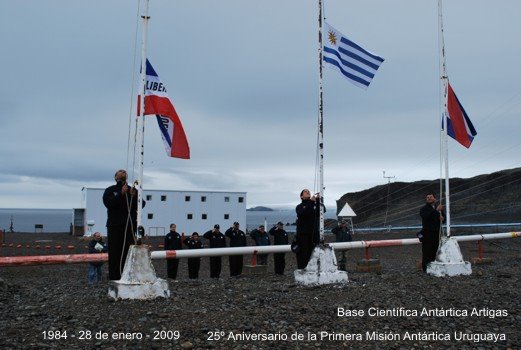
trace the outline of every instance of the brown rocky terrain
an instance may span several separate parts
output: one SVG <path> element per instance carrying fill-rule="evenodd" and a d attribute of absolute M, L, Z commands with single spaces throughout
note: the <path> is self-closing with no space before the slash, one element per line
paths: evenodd
<path fill-rule="evenodd" d="M 0 267 L 0 349 L 7 349 L 309 349 L 313 348 L 336 349 L 521 349 L 521 336 L 518 330 L 521 319 L 519 288 L 521 281 L 520 257 L 521 243 L 518 238 L 484 242 L 485 256 L 495 258 L 492 265 L 473 265 L 473 275 L 448 278 L 435 278 L 418 271 L 415 264 L 421 255 L 420 246 L 416 245 L 370 249 L 371 256 L 380 260 L 383 269 L 379 274 L 355 272 L 356 262 L 364 257 L 363 249 L 347 251 L 349 284 L 306 287 L 295 285 L 292 274 L 296 264 L 293 254 L 286 254 L 287 266 L 285 276 L 274 276 L 271 256 L 267 273 L 230 278 L 227 258 L 223 258 L 223 270 L 220 279 L 209 279 L 208 258 L 203 258 L 199 281 L 188 281 L 186 260 L 181 260 L 178 281 L 169 281 L 172 296 L 168 299 L 111 302 L 107 297 L 107 281 L 94 285 L 87 284 L 87 264 L 13 267 Z M 17 234 L 6 234 L 6 246 L 0 248 L 1 256 L 77 253 L 85 253 L 85 242 L 65 234 Z M 462 252 L 467 260 L 478 255 L 476 242 L 461 243 Z M 356 235 L 356 240 L 384 239 L 406 237 L 398 233 L 373 235 Z M 153 261 L 158 276 L 166 278 L 165 261 Z M 406 334 L 419 334 L 425 337 L 443 337 L 447 334 L 451 339 L 404 339 Z M 364 315 L 338 316 L 340 310 L 364 310 Z M 275 341 L 250 338 L 263 335 L 289 338 Z M 370 312 L 395 312 L 394 316 L 368 316 Z M 147 243 L 157 248 L 162 239 L 152 237 Z M 350 334 L 359 335 L 363 340 L 345 340 Z M 399 310 L 408 310 L 419 315 L 402 315 Z M 420 315 L 424 308 L 439 314 Z M 66 330 L 67 338 L 49 339 L 54 335 L 63 335 Z M 48 249 L 34 247 L 43 244 L 52 247 Z M 505 339 L 490 340 L 494 334 Z M 468 315 L 448 315 L 459 311 Z M 472 316 L 473 309 L 482 314 Z M 243 341 L 236 336 L 251 337 Z M 69 245 L 74 245 L 74 249 L 65 249 Z"/>

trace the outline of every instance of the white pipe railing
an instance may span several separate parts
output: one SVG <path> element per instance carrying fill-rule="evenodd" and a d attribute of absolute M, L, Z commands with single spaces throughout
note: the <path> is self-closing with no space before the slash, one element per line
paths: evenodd
<path fill-rule="evenodd" d="M 177 250 L 151 251 L 151 259 L 175 259 L 201 257 L 208 257 L 238 255 L 265 254 L 276 253 L 286 253 L 291 251 L 291 245 L 273 245 L 269 246 L 253 246 L 226 248 L 214 248 Z M 101 254 L 77 254 L 61 255 L 0 257 L 0 267 L 11 266 L 22 266 L 52 264 L 85 263 L 85 262 L 108 261 L 108 255 L 105 253 Z M 330 243 L 333 248 L 338 251 L 353 249 L 411 245 L 420 244 L 417 238 L 409 239 L 379 240 L 356 241 L 352 242 Z M 460 236 L 452 236 L 459 242 L 492 240 L 497 239 L 516 238 L 521 237 L 521 232 L 509 232 L 502 233 Z"/>

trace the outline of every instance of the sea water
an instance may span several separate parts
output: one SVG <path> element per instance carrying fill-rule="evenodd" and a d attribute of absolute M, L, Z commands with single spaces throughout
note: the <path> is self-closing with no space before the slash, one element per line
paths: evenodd
<path fill-rule="evenodd" d="M 35 232 L 35 225 L 43 225 L 42 232 L 69 232 L 73 213 L 72 209 L 0 209 L 0 228 L 6 232 L 10 232 L 11 223 L 14 232 Z"/>

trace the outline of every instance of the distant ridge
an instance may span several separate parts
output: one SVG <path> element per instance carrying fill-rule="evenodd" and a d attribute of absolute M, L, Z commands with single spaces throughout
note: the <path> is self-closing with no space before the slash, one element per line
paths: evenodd
<path fill-rule="evenodd" d="M 258 206 L 254 207 L 247 209 L 247 211 L 275 211 L 272 209 L 267 207 L 261 206 Z"/>
<path fill-rule="evenodd" d="M 468 179 L 456 178 L 450 178 L 451 204 L 451 219 L 454 224 L 507 222 L 521 222 L 521 168 L 515 168 L 477 176 Z M 384 220 L 388 226 L 420 224 L 419 209 L 424 203 L 426 192 L 431 191 L 437 194 L 439 200 L 439 179 L 435 180 L 423 180 L 409 183 L 403 182 L 395 182 L 390 184 L 389 192 L 387 220 L 385 220 L 388 189 L 387 184 L 374 187 L 363 191 L 344 194 L 337 202 L 337 212 L 342 209 L 346 200 L 356 213 L 355 223 L 364 226 L 383 226 Z"/>

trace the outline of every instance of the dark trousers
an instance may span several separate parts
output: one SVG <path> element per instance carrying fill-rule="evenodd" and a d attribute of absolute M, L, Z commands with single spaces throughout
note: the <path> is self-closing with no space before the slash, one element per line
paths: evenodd
<path fill-rule="evenodd" d="M 220 277 L 221 269 L 221 257 L 210 257 L 210 277 L 213 278 L 218 278 Z"/>
<path fill-rule="evenodd" d="M 199 275 L 200 263 L 201 258 L 188 258 L 188 268 L 189 278 L 192 279 L 197 279 Z"/>
<path fill-rule="evenodd" d="M 237 276 L 242 274 L 243 264 L 243 256 L 241 255 L 236 255 L 234 256 L 229 256 L 230 274 L 230 276 Z"/>
<path fill-rule="evenodd" d="M 283 275 L 284 274 L 285 264 L 285 253 L 275 253 L 274 256 L 274 268 L 275 274 Z"/>
<path fill-rule="evenodd" d="M 257 255 L 257 261 L 258 265 L 265 265 L 269 264 L 267 262 L 268 254 L 261 254 Z"/>
<path fill-rule="evenodd" d="M 422 268 L 425 273 L 427 268 L 428 263 L 434 261 L 436 258 L 439 242 L 439 232 L 424 231 L 423 230 L 422 251 Z"/>
<path fill-rule="evenodd" d="M 124 267 L 129 248 L 131 244 L 134 244 L 134 237 L 131 228 L 129 224 L 125 233 L 125 226 L 117 226 L 107 227 L 108 239 L 108 258 L 109 280 L 119 280 Z"/>
<path fill-rule="evenodd" d="M 178 270 L 179 260 L 177 259 L 169 259 L 171 260 L 167 260 L 167 270 L 168 278 L 175 279 L 176 279 Z"/>
<path fill-rule="evenodd" d="M 314 247 L 312 234 L 303 234 L 297 236 L 297 244 L 299 248 L 298 252 L 296 254 L 297 261 L 297 265 L 298 269 L 304 269 L 307 265 L 309 261 L 313 251 Z"/>

